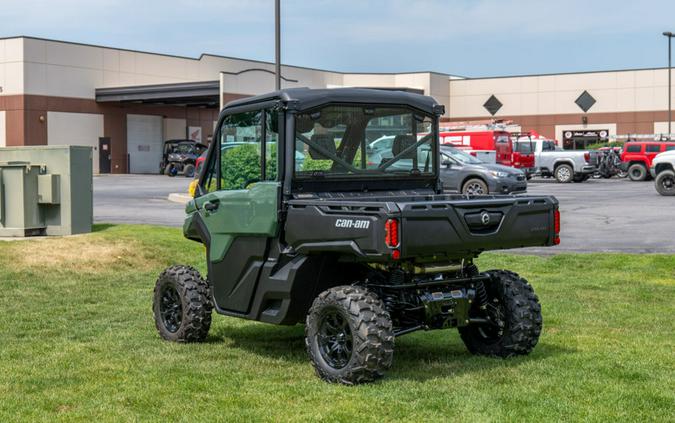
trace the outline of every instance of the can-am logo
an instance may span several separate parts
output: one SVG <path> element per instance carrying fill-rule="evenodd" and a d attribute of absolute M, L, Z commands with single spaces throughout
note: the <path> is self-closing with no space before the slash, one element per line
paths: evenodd
<path fill-rule="evenodd" d="M 337 219 L 335 223 L 335 227 L 340 228 L 368 229 L 370 225 L 370 221 L 368 220 L 341 219 Z"/>

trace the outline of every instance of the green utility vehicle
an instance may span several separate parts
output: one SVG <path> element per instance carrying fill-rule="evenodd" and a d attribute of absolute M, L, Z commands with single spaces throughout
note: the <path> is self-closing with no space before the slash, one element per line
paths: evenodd
<path fill-rule="evenodd" d="M 203 342 L 210 328 L 212 309 L 221 314 L 276 324 L 305 323 L 306 349 L 318 376 L 327 381 L 351 384 L 373 381 L 392 365 L 395 337 L 420 330 L 457 328 L 470 353 L 500 357 L 527 354 L 536 346 L 542 327 L 540 304 L 527 280 L 504 269 L 480 273 L 472 260 L 485 250 L 554 245 L 559 242 L 559 216 L 557 199 L 547 196 L 469 196 L 444 194 L 439 175 L 438 120 L 445 110 L 430 97 L 403 92 L 369 89 L 314 89 L 296 88 L 230 102 L 221 112 L 195 196 L 186 206 L 185 237 L 205 244 L 208 274 L 205 280 L 193 267 L 173 266 L 163 271 L 156 283 L 153 308 L 157 330 L 164 339 L 180 342 Z M 372 153 L 367 145 L 384 134 L 394 136 L 390 154 Z"/>

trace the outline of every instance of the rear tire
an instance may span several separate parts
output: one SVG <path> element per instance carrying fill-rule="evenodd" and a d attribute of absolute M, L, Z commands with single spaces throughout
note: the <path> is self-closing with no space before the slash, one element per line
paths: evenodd
<path fill-rule="evenodd" d="M 210 329 L 212 306 L 208 284 L 202 279 L 198 271 L 192 267 L 177 265 L 168 268 L 160 274 L 154 289 L 153 308 L 156 328 L 163 339 L 175 342 L 199 342 L 205 339 Z"/>
<path fill-rule="evenodd" d="M 473 195 L 485 195 L 489 194 L 489 190 L 487 184 L 483 180 L 476 178 L 472 178 L 465 182 L 462 188 L 462 194 Z"/>
<path fill-rule="evenodd" d="M 646 167 L 642 164 L 637 163 L 632 165 L 628 169 L 628 174 L 629 178 L 633 181 L 642 181 L 646 180 L 647 176 L 647 171 Z"/>
<path fill-rule="evenodd" d="M 306 319 L 305 338 L 308 355 L 318 377 L 328 382 L 346 384 L 350 385 L 371 382 L 383 376 L 384 372 L 391 366 L 393 358 L 394 340 L 391 319 L 382 302 L 376 295 L 363 288 L 354 286 L 338 286 L 322 292 L 314 301 Z"/>
<path fill-rule="evenodd" d="M 656 176 L 655 182 L 655 186 L 656 190 L 660 195 L 667 196 L 675 196 L 675 172 L 668 170 L 662 171 Z"/>
<path fill-rule="evenodd" d="M 572 181 L 574 177 L 574 173 L 573 168 L 569 165 L 565 164 L 561 164 L 555 168 L 554 175 L 555 179 L 560 183 L 568 183 Z"/>
<path fill-rule="evenodd" d="M 537 297 L 528 282 L 515 273 L 503 270 L 494 270 L 483 273 L 490 277 L 491 281 L 485 283 L 488 300 L 486 309 L 480 309 L 480 305 L 476 301 L 472 310 L 472 315 L 485 316 L 497 324 L 473 324 L 459 328 L 459 333 L 467 348 L 473 354 L 506 358 L 512 356 L 529 354 L 538 342 L 542 327 L 541 308 Z"/>
<path fill-rule="evenodd" d="M 165 175 L 172 177 L 176 176 L 177 172 L 176 168 L 174 164 L 170 164 L 168 165 L 167 165 L 164 171 Z"/>

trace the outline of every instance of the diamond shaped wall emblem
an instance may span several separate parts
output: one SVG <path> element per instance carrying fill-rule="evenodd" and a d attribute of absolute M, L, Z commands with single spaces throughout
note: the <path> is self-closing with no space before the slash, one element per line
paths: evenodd
<path fill-rule="evenodd" d="M 596 101 L 585 89 L 582 94 L 575 100 L 575 103 L 585 112 L 587 112 L 596 102 Z"/>
<path fill-rule="evenodd" d="M 504 105 L 493 95 L 491 95 L 489 99 L 485 102 L 483 106 L 491 115 L 495 115 L 501 108 Z"/>

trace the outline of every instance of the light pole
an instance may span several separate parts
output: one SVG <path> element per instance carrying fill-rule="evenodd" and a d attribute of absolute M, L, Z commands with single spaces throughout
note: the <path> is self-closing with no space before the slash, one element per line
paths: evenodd
<path fill-rule="evenodd" d="M 672 67 L 671 56 L 672 58 L 671 44 L 671 40 L 675 35 L 671 32 L 663 32 L 663 35 L 668 38 L 668 138 L 670 141 L 672 132 L 671 128 L 672 122 L 672 115 L 671 98 L 672 100 L 671 92 L 672 86 L 671 81 Z"/>
<path fill-rule="evenodd" d="M 281 80 L 280 47 L 280 0 L 275 0 L 275 89 L 280 91 L 281 87 Z"/>

